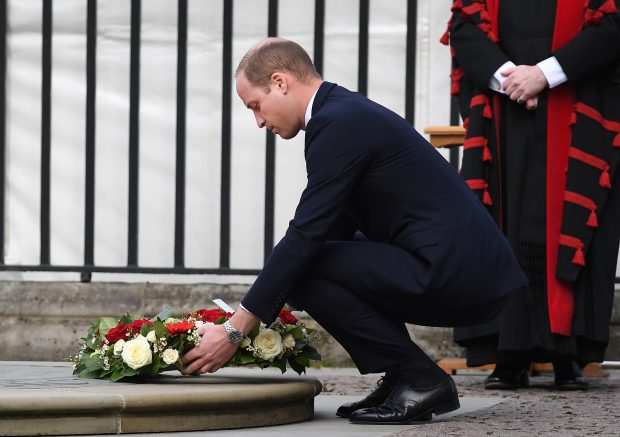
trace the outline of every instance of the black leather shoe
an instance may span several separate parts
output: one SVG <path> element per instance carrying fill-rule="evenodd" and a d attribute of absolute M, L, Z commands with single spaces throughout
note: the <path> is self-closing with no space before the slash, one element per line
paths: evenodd
<path fill-rule="evenodd" d="M 450 379 L 445 382 L 428 388 L 414 388 L 403 382 L 397 383 L 390 395 L 381 406 L 361 409 L 351 413 L 350 419 L 351 423 L 368 424 L 406 424 L 418 421 L 426 421 L 431 420 L 433 414 L 443 414 L 458 409 L 460 405 L 456 388 L 453 381 Z"/>
<path fill-rule="evenodd" d="M 377 383 L 377 387 L 368 395 L 360 401 L 344 404 L 339 407 L 336 412 L 336 416 L 347 418 L 355 411 L 363 408 L 374 407 L 383 404 L 390 394 L 394 385 L 394 383 L 385 377 L 381 377 Z"/>
<path fill-rule="evenodd" d="M 529 377 L 527 368 L 522 368 L 517 370 L 513 370 L 503 369 L 499 370 L 495 369 L 484 381 L 484 389 L 499 389 L 508 390 L 521 388 L 525 388 L 529 386 Z"/>
<path fill-rule="evenodd" d="M 575 390 L 585 390 L 589 388 L 589 384 L 583 375 L 579 366 L 573 361 L 570 362 L 554 363 L 555 381 L 555 386 L 560 390 L 566 391 Z"/>

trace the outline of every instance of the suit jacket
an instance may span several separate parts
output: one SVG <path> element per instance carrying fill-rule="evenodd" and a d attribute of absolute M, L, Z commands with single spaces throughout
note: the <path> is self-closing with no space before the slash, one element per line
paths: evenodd
<path fill-rule="evenodd" d="M 273 320 L 286 301 L 288 294 L 307 271 L 323 242 L 334 238 L 334 231 L 341 228 L 344 221 L 351 221 L 369 240 L 395 245 L 424 260 L 421 274 L 425 279 L 425 289 L 412 291 L 433 293 L 453 306 L 474 306 L 504 295 L 527 282 L 516 262 L 507 241 L 473 193 L 447 161 L 402 117 L 361 95 L 329 82 L 323 82 L 316 95 L 306 132 L 305 153 L 308 182 L 284 237 L 276 246 L 257 279 L 242 302 L 243 306 L 266 322 Z"/>

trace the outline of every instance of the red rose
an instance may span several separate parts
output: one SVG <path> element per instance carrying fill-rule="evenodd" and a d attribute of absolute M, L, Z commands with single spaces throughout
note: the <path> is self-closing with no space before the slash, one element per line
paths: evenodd
<path fill-rule="evenodd" d="M 218 308 L 214 309 L 201 309 L 196 312 L 196 318 L 204 322 L 208 322 L 213 323 L 222 317 L 227 316 L 225 317 L 230 318 L 230 316 L 222 310 Z"/>
<path fill-rule="evenodd" d="M 127 339 L 129 334 L 128 329 L 129 325 L 125 325 L 120 321 L 117 326 L 109 330 L 105 337 L 109 342 L 113 344 L 122 339 L 124 340 Z"/>
<path fill-rule="evenodd" d="M 179 322 L 175 323 L 169 323 L 165 325 L 169 332 L 171 336 L 175 336 L 186 332 L 194 327 L 194 324 L 190 322 Z"/>
<path fill-rule="evenodd" d="M 131 323 L 130 328 L 131 333 L 136 334 L 140 332 L 142 325 L 146 324 L 153 327 L 153 323 L 148 320 L 136 320 Z"/>
<path fill-rule="evenodd" d="M 279 316 L 280 320 L 282 324 L 295 325 L 297 324 L 298 320 L 290 311 L 284 309 L 280 311 Z"/>

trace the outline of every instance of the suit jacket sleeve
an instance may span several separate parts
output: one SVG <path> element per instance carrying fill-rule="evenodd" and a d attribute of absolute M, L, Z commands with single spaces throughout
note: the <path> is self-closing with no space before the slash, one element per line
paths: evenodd
<path fill-rule="evenodd" d="M 356 126 L 349 126 L 341 120 L 324 121 L 317 117 L 308 124 L 313 128 L 306 133 L 306 140 L 309 144 L 306 155 L 308 181 L 294 216 L 282 240 L 278 243 L 255 282 L 242 302 L 243 306 L 264 321 L 270 321 L 275 319 L 286 300 L 289 293 L 302 277 L 322 245 L 341 224 L 343 207 L 367 167 L 370 160 L 369 148 L 362 142 L 353 141 Z"/>
<path fill-rule="evenodd" d="M 554 55 L 562 67 L 569 81 L 578 81 L 593 72 L 620 60 L 620 14 L 616 13 L 605 16 L 598 25 L 592 25 L 587 27 L 568 43 L 555 51 Z"/>

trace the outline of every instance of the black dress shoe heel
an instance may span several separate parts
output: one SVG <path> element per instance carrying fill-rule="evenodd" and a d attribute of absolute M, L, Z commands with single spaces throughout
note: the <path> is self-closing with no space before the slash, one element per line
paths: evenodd
<path fill-rule="evenodd" d="M 484 388 L 487 389 L 512 390 L 520 388 L 525 388 L 529 387 L 529 377 L 527 368 L 515 369 L 496 369 L 484 380 Z"/>
<path fill-rule="evenodd" d="M 589 387 L 589 383 L 584 377 L 578 365 L 573 361 L 553 361 L 555 377 L 554 383 L 557 389 L 562 391 L 581 390 L 587 390 Z"/>
<path fill-rule="evenodd" d="M 381 377 L 377 383 L 376 388 L 367 396 L 359 401 L 344 404 L 339 407 L 336 412 L 337 417 L 349 418 L 352 413 L 360 409 L 380 406 L 387 399 L 391 392 L 394 382 L 393 380 L 386 379 L 386 377 Z"/>
<path fill-rule="evenodd" d="M 431 387 L 420 388 L 412 387 L 405 382 L 400 382 L 396 384 L 391 394 L 382 405 L 358 410 L 351 414 L 350 419 L 351 423 L 378 424 L 407 424 L 431 420 L 433 414 L 444 414 L 459 408 L 460 404 L 457 391 L 453 381 L 450 379 L 445 382 Z"/>
<path fill-rule="evenodd" d="M 460 408 L 460 402 L 458 398 L 458 397 L 452 400 L 436 406 L 434 409 L 433 413 L 437 415 L 445 414 L 458 409 Z"/>

